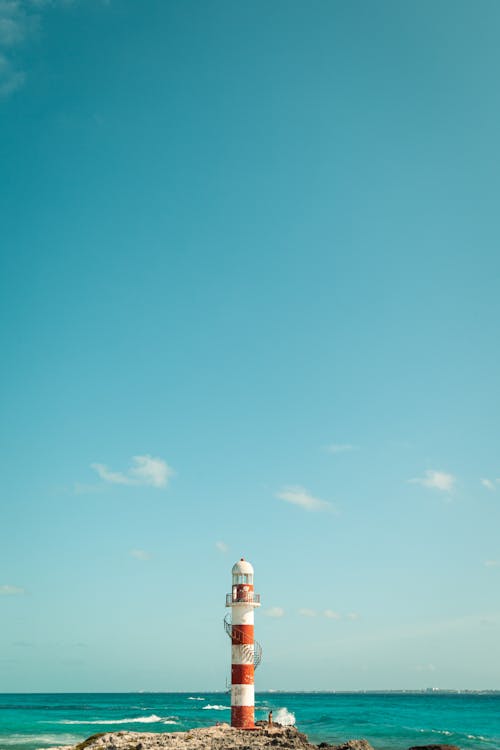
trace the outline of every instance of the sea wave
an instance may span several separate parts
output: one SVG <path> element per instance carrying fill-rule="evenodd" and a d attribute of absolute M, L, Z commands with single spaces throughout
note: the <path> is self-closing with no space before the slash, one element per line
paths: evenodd
<path fill-rule="evenodd" d="M 179 723 L 172 717 L 162 717 L 152 714 L 153 715 L 139 717 L 119 719 L 93 720 L 62 720 L 58 723 L 68 725 L 78 725 L 82 724 L 95 725 L 125 724 L 138 723 L 148 724 L 152 723 L 175 724 Z"/>
<path fill-rule="evenodd" d="M 428 729 L 419 729 L 418 731 L 421 733 L 427 733 L 438 734 L 446 736 L 452 736 L 453 734 L 454 733 L 448 730 Z"/>
<path fill-rule="evenodd" d="M 2 747 L 14 747 L 17 745 L 25 745 L 29 743 L 40 743 L 44 745 L 57 743 L 68 745 L 73 745 L 81 739 L 76 735 L 64 734 L 60 735 L 50 734 L 41 734 L 37 735 L 27 734 L 15 734 L 1 738 Z"/>
<path fill-rule="evenodd" d="M 219 705 L 215 705 L 207 704 L 206 706 L 202 707 L 202 710 L 230 710 L 230 706 Z"/>
<path fill-rule="evenodd" d="M 478 735 L 466 735 L 468 739 L 478 740 L 482 741 L 489 742 L 488 738 Z"/>
<path fill-rule="evenodd" d="M 459 742 L 461 738 L 465 737 L 469 740 L 473 740 L 478 741 L 489 744 L 492 740 L 489 738 L 481 735 L 465 734 L 460 733 L 447 730 L 430 729 L 421 729 L 417 730 L 421 733 L 430 734 L 435 734 L 442 735 L 448 737 L 454 737 L 455 741 Z"/>
<path fill-rule="evenodd" d="M 207 700 L 203 697 L 188 697 L 188 700 L 200 701 L 204 701 Z"/>
<path fill-rule="evenodd" d="M 273 718 L 273 721 L 285 726 L 293 726 L 296 722 L 296 718 L 294 713 L 289 711 L 286 707 L 280 707 Z"/>

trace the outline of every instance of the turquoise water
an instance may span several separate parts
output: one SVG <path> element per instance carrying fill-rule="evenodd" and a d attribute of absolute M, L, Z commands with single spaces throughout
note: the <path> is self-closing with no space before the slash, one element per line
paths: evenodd
<path fill-rule="evenodd" d="M 256 718 L 266 718 L 269 708 L 273 710 L 275 720 L 295 721 L 298 728 L 306 733 L 313 742 L 327 741 L 332 743 L 355 737 L 366 737 L 377 750 L 406 750 L 412 745 L 447 743 L 457 745 L 463 750 L 500 750 L 500 694 L 384 694 L 264 693 L 256 696 Z M 35 750 L 75 743 L 96 732 L 123 729 L 135 731 L 169 732 L 204 726 L 229 720 L 229 696 L 224 693 L 132 693 L 128 694 L 0 694 L 0 750 Z"/>

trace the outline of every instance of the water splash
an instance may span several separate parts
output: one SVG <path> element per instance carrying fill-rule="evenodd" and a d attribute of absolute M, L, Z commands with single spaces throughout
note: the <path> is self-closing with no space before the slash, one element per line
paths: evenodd
<path fill-rule="evenodd" d="M 286 707 L 281 707 L 283 708 L 279 708 L 272 720 L 284 726 L 294 726 L 296 722 L 296 718 L 294 713 L 289 711 Z"/>

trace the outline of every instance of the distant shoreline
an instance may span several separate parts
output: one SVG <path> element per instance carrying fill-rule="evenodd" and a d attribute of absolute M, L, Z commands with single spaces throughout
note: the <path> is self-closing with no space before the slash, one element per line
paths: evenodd
<path fill-rule="evenodd" d="M 425 689 L 393 689 L 337 690 L 257 690 L 255 695 L 423 695 L 427 696 L 434 695 L 500 695 L 500 689 L 483 689 L 485 690 L 429 688 Z M 194 693 L 200 693 L 206 695 L 222 695 L 227 694 L 227 690 L 206 690 L 195 689 L 178 691 L 172 690 L 156 690 L 102 691 L 98 690 L 70 691 L 6 691 L 0 692 L 0 696 L 17 695 L 190 695 Z"/>

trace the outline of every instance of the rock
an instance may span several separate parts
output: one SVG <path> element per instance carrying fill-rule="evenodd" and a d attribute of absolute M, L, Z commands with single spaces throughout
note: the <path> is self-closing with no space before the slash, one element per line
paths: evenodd
<path fill-rule="evenodd" d="M 78 745 L 58 750 L 318 750 L 318 746 L 310 744 L 307 737 L 293 726 L 283 726 L 275 722 L 270 725 L 264 721 L 257 723 L 256 731 L 246 731 L 233 728 L 226 724 L 191 730 L 187 732 L 164 733 L 108 732 L 94 735 Z M 366 740 L 351 740 L 341 745 L 333 746 L 323 742 L 319 747 L 334 750 L 374 750 Z"/>

